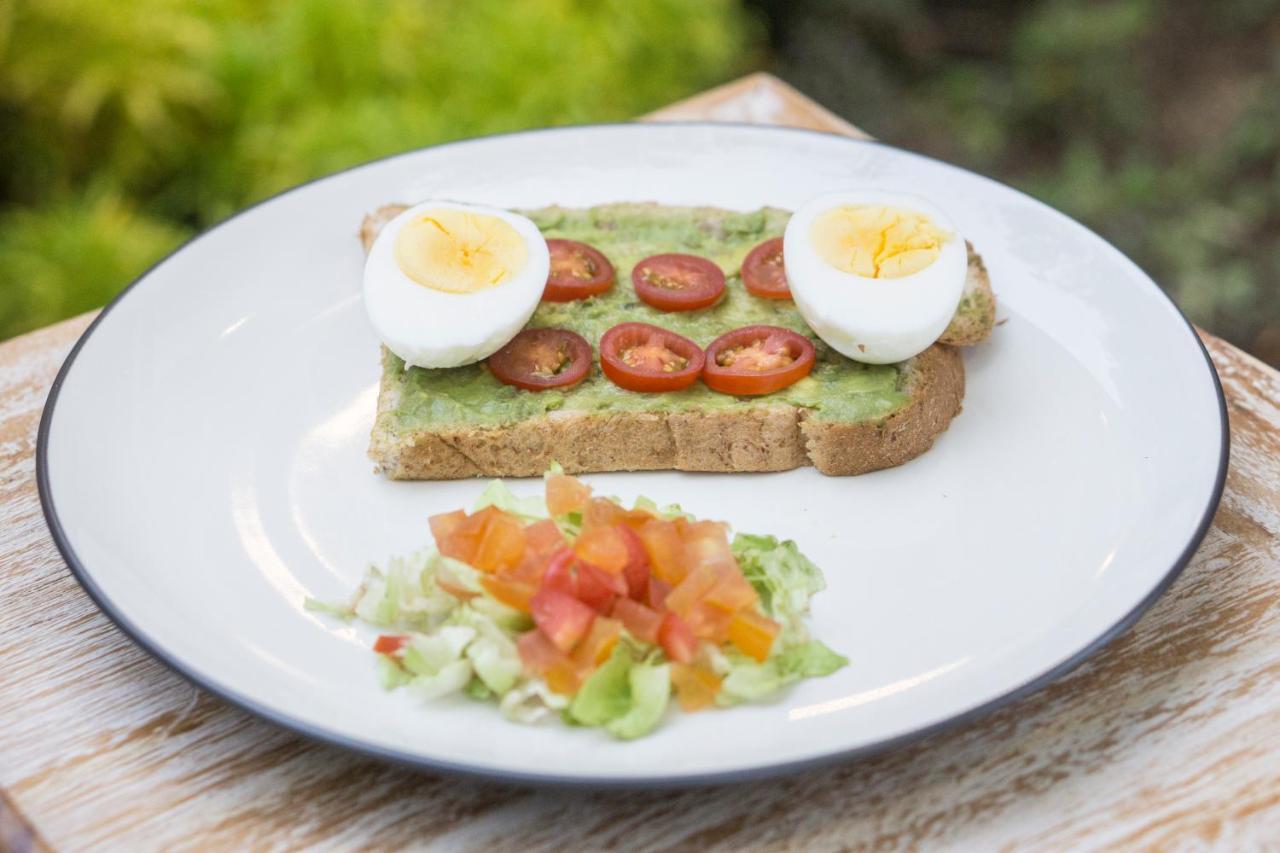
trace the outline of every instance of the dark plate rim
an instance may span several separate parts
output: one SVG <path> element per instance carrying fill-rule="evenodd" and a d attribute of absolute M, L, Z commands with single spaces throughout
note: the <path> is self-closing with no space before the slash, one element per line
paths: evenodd
<path fill-rule="evenodd" d="M 585 124 L 528 129 L 457 140 L 381 157 L 307 181 L 252 204 L 183 242 L 136 278 L 104 307 L 70 350 L 51 387 L 38 427 L 36 459 L 37 490 L 52 540 L 74 576 L 98 607 L 138 646 L 196 686 L 249 713 L 315 741 L 413 769 L 513 785 L 603 789 L 675 789 L 743 782 L 801 772 L 880 753 L 962 726 L 1028 696 L 1071 672 L 1130 628 L 1174 582 L 1193 557 L 1210 526 L 1225 487 L 1230 443 L 1226 401 L 1221 382 L 1207 348 L 1184 313 L 1144 270 L 1113 245 L 1075 219 L 1028 194 L 979 173 L 893 145 L 810 129 L 735 122 L 680 121 Z M 48 438 L 61 388 L 83 346 L 111 311 L 159 266 L 197 240 L 259 206 L 329 178 L 400 157 L 485 140 L 597 128 L 662 129 L 671 127 L 740 128 L 756 131 L 811 135 L 840 140 L 855 146 L 876 146 L 957 169 L 1011 191 L 1085 230 L 1137 268 L 1180 317 L 1204 359 L 1217 396 L 1221 438 L 1215 484 L 1200 519 L 1182 551 L 1161 580 L 1128 613 L 1084 647 L 1018 687 L 938 722 L 883 740 L 814 757 L 735 770 L 696 774 L 620 778 L 515 772 L 424 757 L 411 752 L 376 746 L 278 712 L 239 692 L 211 680 L 175 658 L 118 610 L 78 557 L 59 518 L 49 480 Z"/>

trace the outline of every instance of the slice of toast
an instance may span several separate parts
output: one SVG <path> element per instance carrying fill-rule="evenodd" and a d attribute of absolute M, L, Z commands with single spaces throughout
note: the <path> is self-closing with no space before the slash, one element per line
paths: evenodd
<path fill-rule="evenodd" d="M 743 255 L 758 242 L 781 233 L 789 213 L 773 209 L 744 213 L 707 208 L 682 208 L 645 204 L 614 204 L 577 211 L 554 207 L 525 212 L 549 235 L 585 240 L 603 251 L 618 268 L 614 290 L 597 300 L 540 307 L 530 324 L 572 327 L 594 344 L 618 314 L 671 328 L 703 344 L 748 320 L 789 326 L 812 337 L 820 353 L 814 376 L 786 391 L 758 398 L 726 398 L 699 385 L 687 392 L 647 396 L 618 390 L 594 367 L 587 380 L 568 394 L 520 392 L 499 383 L 480 365 L 436 371 L 409 368 L 384 348 L 378 409 L 369 452 L 379 471 L 394 479 L 453 479 L 480 476 L 538 476 L 555 460 L 569 473 L 665 469 L 724 472 L 779 471 L 810 464 L 827 475 L 853 475 L 901 464 L 926 451 L 961 409 L 965 368 L 955 348 L 985 341 L 994 324 L 995 300 L 985 267 L 970 245 L 965 291 L 953 321 L 936 344 L 906 363 L 868 368 L 834 353 L 812 334 L 789 301 L 760 300 L 745 294 L 737 272 Z M 641 257 L 670 250 L 703 254 L 720 263 L 730 280 L 722 305 L 700 312 L 662 314 L 634 300 L 629 269 Z M 405 208 L 390 204 L 365 217 L 359 235 L 367 251 L 382 226 Z"/>

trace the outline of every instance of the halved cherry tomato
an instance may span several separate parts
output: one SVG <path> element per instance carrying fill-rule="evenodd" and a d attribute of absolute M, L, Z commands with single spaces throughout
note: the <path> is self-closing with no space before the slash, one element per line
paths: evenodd
<path fill-rule="evenodd" d="M 663 615 L 654 610 L 628 598 L 619 598 L 613 603 L 612 617 L 619 620 L 629 633 L 642 642 L 653 644 L 658 643 L 658 632 L 663 620 Z"/>
<path fill-rule="evenodd" d="M 553 238 L 546 241 L 550 254 L 551 268 L 542 299 L 554 302 L 567 302 L 602 293 L 610 289 L 615 282 L 615 269 L 608 259 L 599 251 L 588 244 L 572 240 Z"/>
<path fill-rule="evenodd" d="M 531 599 L 530 610 L 536 625 L 559 650 L 569 652 L 587 632 L 596 616 L 596 611 L 580 601 L 562 592 L 544 587 Z"/>
<path fill-rule="evenodd" d="M 560 650 L 539 630 L 531 630 L 521 635 L 517 640 L 517 650 L 525 669 L 531 673 L 542 677 L 552 691 L 564 695 L 571 695 L 576 693 L 586 674 L 573 661 L 570 657 Z"/>
<path fill-rule="evenodd" d="M 788 299 L 792 297 L 786 276 L 783 254 L 783 241 L 780 237 L 767 240 L 753 248 L 743 261 L 741 268 L 741 278 L 746 289 L 755 296 L 770 299 Z"/>
<path fill-rule="evenodd" d="M 671 681 L 675 688 L 678 700 L 683 710 L 691 712 L 706 708 L 712 704 L 722 684 L 722 679 L 713 672 L 700 666 L 691 666 L 680 663 L 673 663 L 671 667 Z"/>
<path fill-rule="evenodd" d="M 621 635 L 622 624 L 614 619 L 599 617 L 593 623 L 590 631 L 573 652 L 572 659 L 580 669 L 593 669 L 603 663 L 609 658 Z"/>
<path fill-rule="evenodd" d="M 618 528 L 628 552 L 628 559 L 623 573 L 627 586 L 627 594 L 633 599 L 639 600 L 645 595 L 650 575 L 650 564 L 642 542 L 634 529 L 622 523 Z"/>
<path fill-rule="evenodd" d="M 552 475 L 546 481 L 546 499 L 549 512 L 554 516 L 561 516 L 584 508 L 590 498 L 592 489 L 574 477 L 563 475 Z"/>
<path fill-rule="evenodd" d="M 399 651 L 407 645 L 410 639 L 407 635 L 380 635 L 375 642 L 373 646 L 373 651 L 378 654 L 391 655 Z"/>
<path fill-rule="evenodd" d="M 781 628 L 778 623 L 751 610 L 742 610 L 733 614 L 727 629 L 728 639 L 743 653 L 760 662 L 766 660 L 775 638 Z"/>
<path fill-rule="evenodd" d="M 683 389 L 695 383 L 705 363 L 705 354 L 693 341 L 659 327 L 643 323 L 622 323 L 605 332 L 600 341 L 600 359 L 603 372 L 615 384 L 627 390 L 643 392 L 662 392 Z"/>
<path fill-rule="evenodd" d="M 651 256 L 637 263 L 632 271 L 632 281 L 637 295 L 648 304 L 662 311 L 685 311 L 705 308 L 717 302 L 725 291 L 725 274 L 714 262 L 698 256 L 674 253 Z"/>
<path fill-rule="evenodd" d="M 536 391 L 567 387 L 577 384 L 586 376 L 592 361 L 591 345 L 577 333 L 565 329 L 551 328 L 524 329 L 488 359 L 489 368 L 499 381 L 525 390 Z"/>
<path fill-rule="evenodd" d="M 674 612 L 668 611 L 664 616 L 658 635 L 659 643 L 670 660 L 681 663 L 690 663 L 694 658 L 697 647 L 697 639 L 688 625 Z"/>
<path fill-rule="evenodd" d="M 707 349 L 703 378 L 707 386 L 718 392 L 740 396 L 769 394 L 787 387 L 808 375 L 813 368 L 815 357 L 815 348 L 808 338 L 788 329 L 772 326 L 757 325 L 740 328 L 717 338 Z"/>

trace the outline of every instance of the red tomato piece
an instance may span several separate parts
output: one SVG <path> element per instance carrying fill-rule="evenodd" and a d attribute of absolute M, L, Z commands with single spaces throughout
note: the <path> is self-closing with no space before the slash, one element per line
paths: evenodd
<path fill-rule="evenodd" d="M 625 569 L 630 557 L 625 538 L 617 525 L 604 527 L 598 526 L 585 527 L 573 547 L 575 555 L 583 561 L 612 574 L 620 574 Z"/>
<path fill-rule="evenodd" d="M 487 575 L 480 578 L 480 585 L 496 600 L 519 611 L 527 613 L 531 611 L 531 601 L 538 588 L 532 583 L 522 580 L 501 575 Z"/>
<path fill-rule="evenodd" d="M 706 521 L 684 522 L 682 532 L 684 543 L 684 560 L 687 567 L 707 566 L 718 570 L 728 568 L 737 570 L 738 566 L 729 541 L 727 526 L 720 522 Z"/>
<path fill-rule="evenodd" d="M 609 260 L 600 251 L 586 243 L 565 239 L 553 238 L 547 240 L 551 263 L 550 272 L 542 298 L 547 301 L 558 302 L 567 302 L 606 292 L 615 284 L 615 269 Z"/>
<path fill-rule="evenodd" d="M 373 651 L 378 654 L 391 655 L 395 654 L 402 650 L 408 643 L 410 639 L 407 635 L 380 635 L 376 640 L 373 646 Z"/>
<path fill-rule="evenodd" d="M 645 523 L 637 531 L 649 558 L 653 574 L 659 579 L 667 583 L 678 583 L 686 573 L 684 558 L 684 543 L 674 522 L 655 518 Z"/>
<path fill-rule="evenodd" d="M 627 595 L 636 600 L 642 599 L 647 591 L 650 574 L 650 563 L 642 541 L 632 528 L 624 524 L 617 526 L 628 553 L 628 559 L 623 572 L 627 587 Z"/>
<path fill-rule="evenodd" d="M 577 333 L 565 329 L 551 328 L 524 329 L 504 346 L 488 358 L 487 363 L 494 376 L 503 383 L 525 390 L 536 391 L 574 386 L 585 378 L 592 362 L 591 345 Z"/>
<path fill-rule="evenodd" d="M 649 580 L 645 601 L 650 608 L 660 611 L 665 610 L 665 600 L 671 589 L 670 585 L 651 574 Z"/>
<path fill-rule="evenodd" d="M 772 393 L 787 387 L 807 376 L 814 366 L 816 351 L 811 341 L 803 335 L 781 327 L 758 325 L 740 328 L 717 338 L 707 349 L 703 374 L 704 383 L 715 391 L 736 396 L 754 396 Z"/>
<path fill-rule="evenodd" d="M 755 606 L 758 600 L 757 593 L 749 581 L 744 577 L 739 569 L 735 568 L 717 570 L 718 578 L 716 585 L 709 591 L 703 599 L 705 603 L 729 612 Z"/>
<path fill-rule="evenodd" d="M 530 611 L 537 626 L 560 651 L 569 652 L 587 632 L 596 616 L 596 611 L 577 599 L 562 592 L 544 588 L 531 598 Z"/>
<path fill-rule="evenodd" d="M 570 548 L 564 547 L 551 557 L 542 576 L 541 583 L 541 589 L 554 590 L 575 598 L 578 596 L 578 585 L 573 553 Z"/>
<path fill-rule="evenodd" d="M 727 628 L 727 637 L 741 652 L 762 663 L 767 657 L 780 628 L 778 623 L 751 610 L 741 610 L 733 614 Z"/>
<path fill-rule="evenodd" d="M 665 311 L 685 311 L 705 308 L 717 302 L 725 291 L 725 275 L 717 265 L 708 259 L 692 255 L 671 253 L 651 256 L 640 261 L 632 270 L 632 282 L 638 297 L 653 307 Z"/>
<path fill-rule="evenodd" d="M 695 657 L 697 646 L 697 639 L 686 622 L 673 612 L 669 611 L 665 614 L 659 629 L 658 639 L 667 657 L 673 661 L 681 663 L 690 663 Z"/>
<path fill-rule="evenodd" d="M 741 267 L 741 277 L 745 287 L 750 293 L 758 297 L 770 299 L 790 299 L 792 296 L 786 276 L 783 254 L 783 241 L 780 237 L 767 240 L 756 246 L 745 258 Z"/>
<path fill-rule="evenodd" d="M 552 691 L 564 695 L 571 695 L 577 692 L 585 675 L 568 655 L 560 650 L 539 630 L 531 630 L 521 635 L 517 641 L 517 650 L 525 669 L 531 674 L 542 677 Z"/>
<path fill-rule="evenodd" d="M 516 567 L 524 556 L 526 545 L 525 528 L 518 518 L 494 507 L 486 507 L 467 520 L 480 519 L 481 531 L 471 560 L 466 561 L 481 572 L 494 572 Z"/>
<path fill-rule="evenodd" d="M 622 323 L 607 330 L 600 340 L 600 361 L 603 372 L 613 383 L 624 389 L 639 392 L 662 392 L 679 390 L 688 387 L 697 381 L 705 363 L 705 353 L 692 341 L 665 329 L 645 323 Z"/>
<path fill-rule="evenodd" d="M 627 631 L 638 640 L 646 643 L 657 644 L 659 630 L 663 620 L 662 614 L 633 600 L 626 598 L 619 598 L 613 604 L 612 617 L 619 620 Z"/>
<path fill-rule="evenodd" d="M 691 666 L 680 663 L 673 663 L 671 667 L 671 680 L 676 692 L 681 708 L 687 712 L 700 710 L 713 704 L 723 680 L 710 670 L 700 666 Z"/>
<path fill-rule="evenodd" d="M 733 613 L 702 601 L 692 606 L 684 617 L 694 635 L 699 639 L 706 640 L 718 645 L 728 640 L 728 629 Z"/>
<path fill-rule="evenodd" d="M 608 573 L 589 564 L 580 563 L 576 564 L 576 598 L 598 612 L 608 612 L 617 596 L 626 594 L 625 579 L 620 575 Z"/>
<path fill-rule="evenodd" d="M 429 517 L 428 522 L 434 539 L 439 543 L 450 537 L 462 524 L 467 518 L 467 513 L 461 509 Z"/>
<path fill-rule="evenodd" d="M 690 612 L 715 585 L 719 579 L 715 570 L 705 565 L 697 565 L 680 583 L 676 585 L 666 597 L 665 604 L 667 609 L 676 613 L 686 618 Z"/>
<path fill-rule="evenodd" d="M 590 670 L 597 667 L 609 658 L 621 635 L 622 625 L 618 620 L 599 616 L 593 623 L 590 631 L 573 652 L 572 659 L 579 669 Z"/>
<path fill-rule="evenodd" d="M 549 512 L 554 516 L 562 516 L 574 511 L 583 509 L 590 498 L 592 490 L 575 477 L 564 475 L 553 475 L 546 480 L 546 499 Z"/>

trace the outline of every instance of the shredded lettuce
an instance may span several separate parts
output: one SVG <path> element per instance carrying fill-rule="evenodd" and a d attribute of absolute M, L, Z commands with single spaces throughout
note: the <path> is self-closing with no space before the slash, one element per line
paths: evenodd
<path fill-rule="evenodd" d="M 595 671 L 582 686 L 568 708 L 568 715 L 574 723 L 591 726 L 601 726 L 620 739 L 632 739 L 645 735 L 657 725 L 666 710 L 671 690 L 668 665 L 637 661 L 624 644 L 619 644 L 608 661 Z"/>
<path fill-rule="evenodd" d="M 320 613 L 336 617 L 344 621 L 349 621 L 356 615 L 350 602 L 338 604 L 307 597 L 304 601 L 304 610 Z"/>
<path fill-rule="evenodd" d="M 473 507 L 473 512 L 492 506 L 517 516 L 527 524 L 550 517 L 543 495 L 533 495 L 523 498 L 515 496 L 502 480 L 493 480 L 485 488 Z"/>
<path fill-rule="evenodd" d="M 430 550 L 404 558 L 392 558 L 385 571 L 370 567 L 351 607 L 352 612 L 361 619 L 379 627 L 409 630 L 429 631 L 442 622 L 459 603 L 457 598 L 442 590 L 437 583 L 437 573 L 443 560 L 454 564 Z"/>
<path fill-rule="evenodd" d="M 385 690 L 389 691 L 408 683 L 413 676 L 406 670 L 393 657 L 386 655 L 377 655 L 377 675 L 380 686 Z"/>
<path fill-rule="evenodd" d="M 499 705 L 501 713 L 507 718 L 515 722 L 530 724 L 535 722 L 552 712 L 565 710 L 569 704 L 569 698 L 551 691 L 541 679 L 530 679 L 507 692 L 502 698 Z"/>
<path fill-rule="evenodd" d="M 495 695 L 502 696 L 514 687 L 521 678 L 522 666 L 515 643 L 507 631 L 495 619 L 475 607 L 485 600 L 479 599 L 457 610 L 452 618 L 457 625 L 471 629 L 475 632 L 475 638 L 466 646 L 465 653 L 477 678 Z"/>
<path fill-rule="evenodd" d="M 744 575 L 756 590 L 766 613 L 784 626 L 785 639 L 792 641 L 802 640 L 807 637 L 802 620 L 808 611 L 810 598 L 826 586 L 820 569 L 802 554 L 793 540 L 780 541 L 773 536 L 744 534 L 740 533 L 733 538 L 732 549 Z"/>
<path fill-rule="evenodd" d="M 716 698 L 717 704 L 724 706 L 763 699 L 776 693 L 788 685 L 803 678 L 826 676 L 846 665 L 849 661 L 817 640 L 809 641 L 784 648 L 762 663 L 736 653 L 730 654 L 718 653 L 713 656 L 713 666 L 723 677 L 721 689 Z"/>

